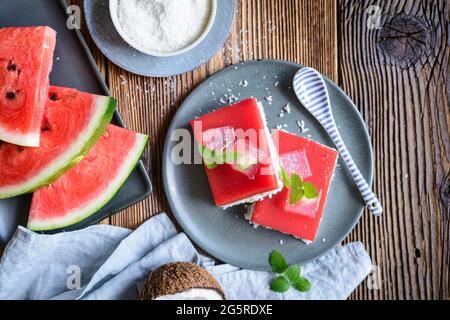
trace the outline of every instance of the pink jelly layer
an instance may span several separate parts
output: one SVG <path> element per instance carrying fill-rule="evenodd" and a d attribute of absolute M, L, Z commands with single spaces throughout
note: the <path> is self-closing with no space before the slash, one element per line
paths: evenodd
<path fill-rule="evenodd" d="M 269 142 L 264 134 L 266 127 L 256 100 L 254 99 L 248 99 L 230 106 L 224 107 L 216 111 L 195 119 L 191 123 L 197 143 L 202 145 L 203 133 L 212 129 L 230 127 L 243 132 L 250 130 L 256 133 L 254 142 L 260 152 L 264 156 L 255 173 L 250 176 L 245 173 L 234 169 L 232 165 L 227 164 L 221 165 L 214 169 L 205 168 L 214 199 L 216 205 L 223 207 L 258 195 L 277 190 L 279 187 L 276 172 L 270 158 Z"/>

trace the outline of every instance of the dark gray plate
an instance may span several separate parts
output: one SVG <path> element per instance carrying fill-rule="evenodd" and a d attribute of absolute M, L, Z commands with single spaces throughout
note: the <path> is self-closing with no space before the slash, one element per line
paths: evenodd
<path fill-rule="evenodd" d="M 340 160 L 329 194 L 321 226 L 315 244 L 306 245 L 301 241 L 278 232 L 262 228 L 255 229 L 244 220 L 245 206 L 239 206 L 225 210 L 215 207 L 204 169 L 202 165 L 176 165 L 171 161 L 170 152 L 176 143 L 171 141 L 172 132 L 178 128 L 188 128 L 188 122 L 197 116 L 205 114 L 222 105 L 220 99 L 231 92 L 241 99 L 253 96 L 263 102 L 270 130 L 281 124 L 286 124 L 285 130 L 300 134 L 297 124 L 297 120 L 304 120 L 310 131 L 304 135 L 324 144 L 332 146 L 332 142 L 323 129 L 299 102 L 291 88 L 292 79 L 301 66 L 293 63 L 277 61 L 254 61 L 230 67 L 214 75 L 198 87 L 185 101 L 175 116 L 169 129 L 164 151 L 163 170 L 164 184 L 171 208 L 184 231 L 204 250 L 218 259 L 237 266 L 254 269 L 269 269 L 268 258 L 270 252 L 275 249 L 280 250 L 287 258 L 290 263 L 304 263 L 321 255 L 344 239 L 357 223 L 363 211 L 364 204 L 358 190 L 344 164 Z M 364 175 L 370 183 L 373 177 L 373 166 L 371 146 L 367 130 L 361 116 L 352 102 L 335 84 L 327 79 L 327 84 L 336 121 L 354 159 Z M 288 102 L 291 107 L 291 114 L 285 113 L 283 117 L 279 117 L 282 109 Z M 238 84 L 245 80 L 249 83 L 246 87 Z M 267 98 L 272 95 L 273 103 L 269 105 Z"/>
<path fill-rule="evenodd" d="M 65 1 L 47 0 L 14 0 L 14 1 L 0 1 L 0 27 L 46 25 L 50 26 L 58 32 L 54 65 L 51 75 L 51 83 L 55 85 L 73 87 L 81 90 L 98 94 L 109 95 L 109 92 L 95 65 L 94 61 L 83 39 L 78 31 L 69 30 L 66 26 Z M 60 231 L 66 231 L 83 228 L 99 221 L 142 200 L 151 193 L 151 186 L 149 178 L 141 162 L 120 191 L 111 202 L 96 214 L 82 222 L 69 228 Z M 26 224 L 31 196 L 28 195 L 0 201 L 0 242 L 5 243 L 10 237 L 17 226 Z M 116 112 L 113 123 L 124 126 L 120 116 Z"/>
<path fill-rule="evenodd" d="M 103 53 L 107 57 L 118 66 L 133 73 L 146 76 L 161 77 L 177 75 L 190 71 L 209 61 L 214 55 L 223 45 L 229 33 L 235 13 L 236 7 L 236 0 L 218 0 L 217 15 L 214 24 L 206 37 L 201 43 L 191 50 L 183 54 L 171 57 L 154 57 L 140 52 L 128 45 L 117 32 L 111 19 L 108 0 L 97 1 L 85 0 L 84 5 L 85 18 L 90 32 L 97 45 Z"/>

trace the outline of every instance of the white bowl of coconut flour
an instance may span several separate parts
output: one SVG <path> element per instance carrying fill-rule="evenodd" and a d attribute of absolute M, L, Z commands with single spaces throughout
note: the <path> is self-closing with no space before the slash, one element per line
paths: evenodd
<path fill-rule="evenodd" d="M 118 32 L 127 43 L 136 49 L 149 55 L 164 57 L 178 55 L 188 51 L 200 43 L 206 36 L 210 30 L 214 22 L 217 9 L 217 0 L 110 0 L 110 12 L 113 23 Z"/>

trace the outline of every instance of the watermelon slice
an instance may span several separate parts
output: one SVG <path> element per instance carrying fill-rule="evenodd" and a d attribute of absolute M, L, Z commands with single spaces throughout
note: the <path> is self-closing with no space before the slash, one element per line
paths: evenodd
<path fill-rule="evenodd" d="M 49 93 L 46 106 L 46 113 L 41 128 L 41 144 L 39 148 L 23 147 L 0 141 L 0 199 L 12 197 L 33 191 L 54 181 L 78 163 L 91 148 L 100 138 L 109 124 L 114 112 L 116 101 L 112 98 L 80 92 L 74 89 L 51 87 Z"/>
<path fill-rule="evenodd" d="M 38 231 L 60 229 L 75 224 L 92 215 L 108 203 L 119 190 L 137 164 L 148 142 L 148 137 L 116 126 L 110 125 L 103 136 L 80 163 L 48 187 L 38 190 L 33 196 L 28 225 L 29 229 Z"/>
<path fill-rule="evenodd" d="M 43 117 L 49 86 L 49 74 L 52 68 L 56 37 L 56 32 L 48 27 L 22 27 L 20 28 L 6 28 L 0 29 L 0 140 L 23 146 L 36 147 L 40 145 L 40 128 Z"/>

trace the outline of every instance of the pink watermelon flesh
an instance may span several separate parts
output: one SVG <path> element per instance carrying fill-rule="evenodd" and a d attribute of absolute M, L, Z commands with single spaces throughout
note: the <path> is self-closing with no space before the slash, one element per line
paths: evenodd
<path fill-rule="evenodd" d="M 211 150 L 218 151 L 222 151 L 233 145 L 236 139 L 234 129 L 233 127 L 222 127 L 208 130 L 203 133 L 203 145 L 207 148 Z"/>
<path fill-rule="evenodd" d="M 320 190 L 318 198 L 312 199 L 308 199 L 304 197 L 295 205 L 291 205 L 289 199 L 289 193 L 285 193 L 283 198 L 284 207 L 284 211 L 293 213 L 307 217 L 311 219 L 314 219 L 319 208 L 321 196 L 322 192 Z"/>
<path fill-rule="evenodd" d="M 126 180 L 138 162 L 147 144 L 148 137 L 110 124 L 103 136 L 82 161 L 51 185 L 36 192 L 33 197 L 29 218 L 28 227 L 33 230 L 49 230 L 63 228 L 74 224 L 90 216 L 106 205 L 117 192 Z"/>
<path fill-rule="evenodd" d="M 305 150 L 300 149 L 294 151 L 283 154 L 280 157 L 280 161 L 282 166 L 290 176 L 294 173 L 300 176 L 304 180 L 312 175 L 311 170 Z M 295 213 L 313 219 L 318 209 L 320 202 L 320 192 L 319 196 L 315 199 L 309 199 L 303 198 L 301 201 L 294 205 L 291 205 L 289 199 L 289 193 L 285 193 L 285 195 L 282 199 L 284 206 L 284 210 L 288 212 Z"/>
<path fill-rule="evenodd" d="M 255 145 L 254 146 L 248 139 L 238 139 L 236 135 L 233 127 L 226 126 L 207 130 L 202 135 L 203 145 L 210 150 L 217 152 L 236 152 L 242 156 L 233 163 L 227 162 L 227 165 L 231 165 L 233 169 L 241 173 L 253 181 L 260 168 L 258 164 L 260 158 L 264 157 Z M 234 160 L 232 157 L 226 161 Z"/>
<path fill-rule="evenodd" d="M 39 148 L 23 147 L 0 141 L 0 199 L 7 198 L 33 191 L 54 181 L 80 161 L 84 156 L 103 134 L 113 115 L 115 104 L 115 100 L 111 98 L 80 92 L 74 89 L 51 87 L 47 101 L 45 117 L 40 128 L 41 132 L 41 144 Z"/>
<path fill-rule="evenodd" d="M 0 29 L 0 140 L 23 146 L 35 147 L 39 146 L 40 138 L 40 128 L 45 108 L 49 85 L 49 74 L 52 68 L 54 51 L 56 42 L 56 32 L 49 27 L 22 27 L 20 28 L 6 28 Z"/>
<path fill-rule="evenodd" d="M 256 176 L 260 169 L 259 161 L 265 157 L 265 154 L 256 147 L 253 143 L 246 139 L 239 139 L 234 147 L 234 151 L 236 151 L 240 156 L 235 164 L 232 165 L 233 169 L 240 172 L 246 176 L 251 180 L 254 180 Z"/>
<path fill-rule="evenodd" d="M 295 150 L 295 151 L 284 154 L 280 156 L 280 161 L 281 165 L 286 171 L 290 176 L 294 173 L 298 174 L 304 180 L 312 175 L 309 163 L 306 154 L 305 150 Z"/>

